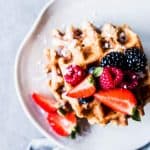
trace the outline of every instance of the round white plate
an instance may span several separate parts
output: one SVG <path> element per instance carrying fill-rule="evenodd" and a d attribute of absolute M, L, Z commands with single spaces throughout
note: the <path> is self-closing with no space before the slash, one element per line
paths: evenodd
<path fill-rule="evenodd" d="M 38 64 L 44 62 L 39 62 L 43 55 L 43 49 L 50 47 L 51 36 L 50 33 L 53 28 L 63 28 L 67 25 L 73 24 L 78 25 L 85 21 L 91 21 L 98 26 L 100 26 L 106 23 L 122 24 L 125 23 L 129 24 L 140 36 L 142 40 L 148 58 L 150 58 L 150 54 L 148 51 L 150 48 L 150 41 L 149 43 L 150 31 L 149 29 L 150 25 L 150 11 L 149 7 L 150 3 L 146 0 L 139 1 L 135 0 L 127 0 L 123 1 L 117 0 L 110 1 L 110 0 L 56 0 L 48 3 L 44 8 L 40 14 L 32 29 L 27 36 L 21 46 L 16 59 L 15 75 L 17 92 L 21 103 L 23 108 L 30 119 L 34 124 L 45 136 L 50 137 L 59 144 L 63 146 L 67 149 L 80 150 L 99 150 L 97 149 L 106 150 L 113 150 L 111 149 L 120 150 L 132 150 L 137 148 L 150 141 L 150 105 L 145 106 L 145 116 L 143 117 L 141 122 L 136 122 L 129 119 L 129 125 L 126 127 L 120 127 L 108 124 L 110 125 L 104 127 L 96 125 L 94 126 L 87 132 L 82 136 L 77 137 L 77 139 L 73 140 L 66 138 L 62 138 L 55 134 L 48 125 L 45 118 L 43 114 L 39 109 L 32 101 L 30 96 L 33 91 L 38 91 L 42 93 L 49 94 L 48 87 L 46 83 L 46 76 L 41 72 L 42 68 Z"/>

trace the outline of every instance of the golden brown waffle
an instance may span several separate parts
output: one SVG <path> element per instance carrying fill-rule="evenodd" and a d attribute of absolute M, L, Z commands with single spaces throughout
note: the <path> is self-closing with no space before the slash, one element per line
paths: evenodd
<path fill-rule="evenodd" d="M 52 92 L 56 99 L 62 106 L 65 102 L 69 102 L 77 116 L 80 118 L 85 118 L 92 124 L 96 123 L 104 125 L 110 122 L 116 123 L 120 125 L 127 125 L 127 118 L 124 114 L 110 110 L 104 106 L 96 100 L 88 104 L 79 104 L 78 100 L 73 98 L 67 97 L 65 93 L 71 89 L 72 87 L 64 81 L 63 77 L 66 71 L 66 67 L 71 64 L 75 64 L 83 67 L 86 69 L 88 65 L 96 62 L 101 60 L 105 55 L 112 51 L 118 51 L 123 52 L 127 48 L 133 47 L 137 47 L 143 50 L 139 37 L 126 25 L 119 26 L 115 26 L 111 24 L 106 24 L 99 30 L 90 23 L 85 23 L 80 29 L 72 26 L 67 28 L 65 33 L 58 30 L 53 30 L 53 46 L 51 49 L 47 49 L 45 54 L 47 58 L 48 62 L 46 68 L 46 72 L 51 74 L 51 80 L 49 81 L 49 85 Z M 143 86 L 148 86 L 149 88 L 150 83 L 146 82 Z M 150 95 L 147 95 L 146 99 L 150 97 Z"/>

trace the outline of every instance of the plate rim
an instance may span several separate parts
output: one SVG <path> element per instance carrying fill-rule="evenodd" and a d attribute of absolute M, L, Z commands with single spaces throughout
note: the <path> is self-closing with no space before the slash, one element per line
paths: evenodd
<path fill-rule="evenodd" d="M 23 110 L 23 111 L 27 117 L 36 129 L 42 134 L 46 137 L 51 139 L 54 143 L 63 148 L 67 148 L 69 150 L 64 144 L 60 142 L 53 136 L 47 133 L 42 127 L 30 113 L 27 108 L 25 103 L 23 99 L 24 99 L 20 91 L 21 87 L 20 89 L 19 76 L 19 64 L 21 55 L 23 51 L 24 46 L 25 46 L 29 39 L 35 31 L 37 26 L 39 25 L 40 21 L 44 15 L 45 13 L 49 8 L 56 0 L 49 0 L 43 7 L 38 15 L 30 29 L 24 38 L 19 47 L 16 54 L 14 66 L 14 84 L 15 88 L 19 103 L 20 103 L 21 107 Z"/>
<path fill-rule="evenodd" d="M 25 103 L 23 99 L 24 99 L 20 91 L 21 87 L 20 89 L 19 76 L 19 64 L 21 55 L 24 47 L 29 40 L 32 35 L 35 31 L 40 22 L 40 21 L 46 12 L 51 6 L 54 2 L 59 1 L 57 0 L 49 0 L 43 7 L 38 14 L 38 15 L 35 20 L 31 26 L 31 27 L 25 36 L 20 45 L 17 51 L 15 59 L 14 68 L 14 82 L 15 88 L 19 103 L 20 103 L 21 107 L 26 115 L 27 117 L 36 129 L 39 130 L 40 133 L 46 137 L 49 138 L 56 144 L 62 148 L 65 148 L 66 150 L 70 150 L 70 147 L 65 146 L 63 143 L 58 141 L 57 138 L 52 135 L 47 133 L 42 127 L 30 113 L 27 108 Z M 142 144 L 144 145 L 148 142 L 146 140 L 146 142 Z M 139 145 L 140 148 L 143 145 Z"/>

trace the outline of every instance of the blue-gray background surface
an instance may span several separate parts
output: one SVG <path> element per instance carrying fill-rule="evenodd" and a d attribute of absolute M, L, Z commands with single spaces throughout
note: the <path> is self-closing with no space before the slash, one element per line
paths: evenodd
<path fill-rule="evenodd" d="M 33 126 L 29 121 L 22 110 L 19 103 L 14 86 L 14 64 L 16 53 L 21 42 L 28 31 L 32 25 L 37 16 L 44 5 L 48 0 L 0 0 L 0 150 L 25 150 L 27 146 L 31 139 L 41 137 L 41 134 Z"/>

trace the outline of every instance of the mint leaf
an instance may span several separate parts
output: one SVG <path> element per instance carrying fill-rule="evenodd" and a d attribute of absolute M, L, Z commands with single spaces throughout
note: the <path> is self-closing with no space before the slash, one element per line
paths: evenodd
<path fill-rule="evenodd" d="M 96 67 L 93 72 L 94 77 L 98 77 L 102 74 L 103 70 L 103 68 L 101 67 Z"/>
<path fill-rule="evenodd" d="M 131 116 L 133 120 L 137 121 L 141 121 L 140 115 L 138 110 L 135 106 L 132 111 L 132 116 Z"/>

